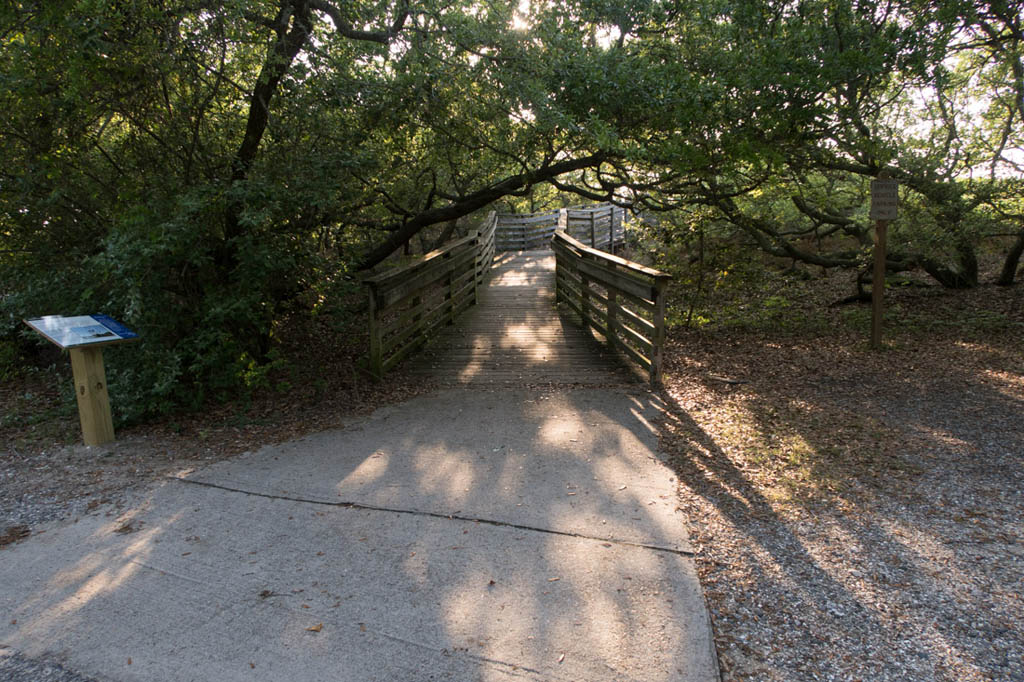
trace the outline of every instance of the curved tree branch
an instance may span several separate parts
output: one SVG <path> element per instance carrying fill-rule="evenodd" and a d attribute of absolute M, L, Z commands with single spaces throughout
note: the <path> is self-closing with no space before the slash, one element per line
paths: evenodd
<path fill-rule="evenodd" d="M 603 152 L 575 159 L 569 159 L 533 170 L 508 177 L 499 182 L 467 195 L 455 203 L 427 210 L 404 222 L 381 227 L 392 233 L 364 258 L 357 269 L 365 270 L 373 267 L 381 262 L 421 230 L 428 226 L 465 216 L 505 196 L 515 194 L 539 183 L 549 181 L 565 173 L 599 165 L 606 158 Z"/>

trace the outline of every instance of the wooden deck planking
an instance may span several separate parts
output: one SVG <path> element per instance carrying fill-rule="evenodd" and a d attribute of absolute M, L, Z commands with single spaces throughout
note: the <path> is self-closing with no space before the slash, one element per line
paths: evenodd
<path fill-rule="evenodd" d="M 558 311 L 554 302 L 554 256 L 550 250 L 501 254 L 482 291 L 479 304 L 472 307 L 451 326 L 445 328 L 410 364 L 410 372 L 429 376 L 441 383 L 461 385 L 515 384 L 527 385 L 564 384 L 604 385 L 636 382 L 636 376 L 622 365 L 621 361 L 587 331 Z"/>

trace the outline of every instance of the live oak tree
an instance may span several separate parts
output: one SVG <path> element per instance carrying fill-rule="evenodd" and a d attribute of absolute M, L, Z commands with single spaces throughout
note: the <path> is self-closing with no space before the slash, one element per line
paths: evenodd
<path fill-rule="evenodd" d="M 755 124 L 739 149 L 732 149 L 706 173 L 681 173 L 684 182 L 639 185 L 626 173 L 591 181 L 588 191 L 615 185 L 653 208 L 678 208 L 701 221 L 683 220 L 684 232 L 697 228 L 738 233 L 769 254 L 822 267 L 861 267 L 871 246 L 871 224 L 866 215 L 868 181 L 885 167 L 903 186 L 903 216 L 891 238 L 889 270 L 923 269 L 945 287 L 970 287 L 978 283 L 977 247 L 987 238 L 1015 235 L 998 282 L 1011 284 L 1023 250 L 1019 194 L 1024 125 L 1020 113 L 1020 3 L 980 3 L 877 4 L 871 3 L 800 3 L 779 9 L 768 5 L 728 22 L 717 43 L 732 48 L 744 61 L 729 72 L 743 74 L 735 87 L 736 119 Z M 721 124 L 713 148 L 724 151 L 733 131 Z"/>
<path fill-rule="evenodd" d="M 865 181 L 887 165 L 907 188 L 907 208 L 917 227 L 895 235 L 892 268 L 923 267 L 948 286 L 971 285 L 978 277 L 971 258 L 979 240 L 994 232 L 1016 237 L 1003 280 L 1012 282 L 1023 245 L 1015 150 L 1021 146 L 1020 7 L 1003 1 L 866 3 L 851 0 L 621 1 L 563 0 L 520 7 L 519 1 L 156 0 L 27 0 L 5 3 L 0 11 L 0 339 L 14 345 L 22 316 L 106 311 L 139 328 L 147 340 L 111 372 L 129 417 L 204 400 L 258 381 L 276 361 L 274 335 L 283 316 L 323 305 L 357 270 L 378 266 L 422 230 L 479 213 L 495 200 L 526 195 L 544 183 L 579 196 L 652 210 L 684 210 L 697 219 L 668 239 L 711 225 L 740 232 L 762 249 L 825 266 L 857 266 L 866 248 Z M 979 125 L 964 126 L 975 100 L 985 102 Z M 988 168 L 987 175 L 964 182 L 966 168 Z"/>

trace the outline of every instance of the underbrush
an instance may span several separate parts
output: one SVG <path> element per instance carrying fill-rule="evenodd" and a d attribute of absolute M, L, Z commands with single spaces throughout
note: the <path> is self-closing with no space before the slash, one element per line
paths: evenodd
<path fill-rule="evenodd" d="M 222 446 L 235 450 L 259 443 L 262 438 L 288 437 L 299 432 L 335 425 L 351 414 L 367 410 L 411 389 L 398 377 L 387 384 L 375 384 L 358 369 L 358 360 L 365 354 L 368 342 L 364 320 L 362 291 L 354 288 L 348 296 L 287 315 L 276 324 L 271 362 L 253 365 L 242 387 L 228 395 L 210 396 L 194 409 L 179 409 L 141 419 L 128 417 L 116 379 L 120 372 L 121 355 L 138 351 L 143 342 L 104 350 L 104 356 L 117 437 L 151 433 L 191 439 L 210 445 L 226 439 Z M 81 437 L 68 354 L 48 344 L 40 344 L 28 360 L 8 365 L 0 391 L 0 447 L 24 454 L 81 442 Z"/>
<path fill-rule="evenodd" d="M 683 333 L 723 334 L 748 333 L 781 336 L 849 334 L 866 338 L 870 331 L 871 303 L 854 300 L 857 292 L 857 273 L 853 271 L 832 271 L 782 264 L 773 259 L 727 250 L 706 262 L 702 272 L 698 272 L 699 263 L 663 264 L 674 276 L 667 303 L 667 321 L 670 332 Z M 985 283 L 973 289 L 957 290 L 944 288 L 916 273 L 904 273 L 887 278 L 883 327 L 886 337 L 895 343 L 904 337 L 933 334 L 956 335 L 974 339 L 996 335 L 1024 333 L 1024 308 L 1021 304 L 1021 285 L 1003 287 Z M 985 262 L 984 282 L 992 282 L 999 266 L 997 257 Z"/>

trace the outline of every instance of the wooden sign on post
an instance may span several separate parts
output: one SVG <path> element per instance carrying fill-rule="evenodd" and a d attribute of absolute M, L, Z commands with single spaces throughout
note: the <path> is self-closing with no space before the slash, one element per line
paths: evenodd
<path fill-rule="evenodd" d="M 871 200 L 870 219 L 888 221 L 895 220 L 898 216 L 898 181 L 882 177 L 886 173 L 883 171 L 879 178 L 871 182 Z"/>
<path fill-rule="evenodd" d="M 50 316 L 24 321 L 33 329 L 60 348 L 69 350 L 84 441 L 86 445 L 99 445 L 115 439 L 102 355 L 102 346 L 138 340 L 138 335 L 123 325 L 105 315 L 70 317 Z"/>
<path fill-rule="evenodd" d="M 876 228 L 872 285 L 872 311 L 871 348 L 876 350 L 882 348 L 882 334 L 883 302 L 886 267 L 886 246 L 888 222 L 898 217 L 898 181 L 888 178 L 888 172 L 884 170 L 879 173 L 879 178 L 871 182 L 871 205 L 869 218 L 876 221 Z"/>

